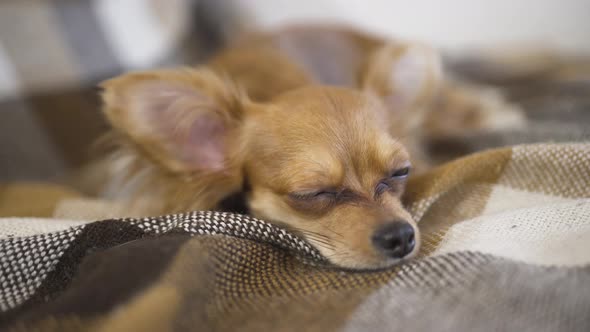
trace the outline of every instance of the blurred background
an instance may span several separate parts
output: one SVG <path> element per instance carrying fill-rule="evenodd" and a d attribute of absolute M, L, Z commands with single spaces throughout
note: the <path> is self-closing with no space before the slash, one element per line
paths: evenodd
<path fill-rule="evenodd" d="M 345 23 L 386 37 L 418 40 L 432 44 L 448 55 L 459 58 L 501 50 L 538 49 L 584 58 L 590 51 L 590 0 L 498 0 L 494 1 L 472 0 L 414 0 L 312 0 L 306 1 L 264 0 L 5 0 L 0 3 L 0 180 L 42 180 L 56 178 L 81 165 L 91 157 L 90 147 L 108 128 L 101 116 L 97 82 L 125 71 L 166 66 L 199 64 L 238 35 L 251 30 L 270 29 L 292 23 L 319 22 Z M 572 103 L 571 94 L 588 95 L 588 80 L 584 77 L 582 91 L 579 84 L 564 90 L 563 84 L 547 93 L 542 105 L 550 102 L 563 108 Z M 589 100 L 577 98 L 577 104 L 587 117 Z M 563 99 L 556 98 L 554 91 L 558 91 Z M 564 126 L 563 131 L 571 134 L 571 130 Z"/>
<path fill-rule="evenodd" d="M 505 0 L 486 1 L 482 0 L 450 0 L 446 1 L 424 0 L 409 1 L 397 0 L 320 0 L 316 1 L 262 0 L 238 0 L 238 4 L 255 22 L 264 27 L 279 26 L 289 22 L 314 21 L 331 21 L 348 23 L 379 34 L 424 41 L 449 50 L 457 51 L 475 48 L 487 48 L 495 46 L 537 46 L 575 52 L 590 52 L 590 2 L 586 0 L 521 0 L 517 1 Z"/>

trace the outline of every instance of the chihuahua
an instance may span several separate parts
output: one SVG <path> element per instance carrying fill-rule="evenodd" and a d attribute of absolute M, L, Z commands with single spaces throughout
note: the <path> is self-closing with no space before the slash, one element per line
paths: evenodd
<path fill-rule="evenodd" d="M 414 256 L 420 247 L 420 231 L 401 200 L 412 169 L 424 169 L 428 164 L 420 148 L 420 139 L 429 113 L 436 112 L 436 99 L 448 84 L 443 84 L 441 64 L 438 53 L 425 45 L 401 41 L 388 41 L 342 27 L 295 27 L 268 34 L 258 34 L 238 41 L 199 67 L 132 72 L 102 83 L 104 112 L 117 138 L 118 148 L 106 161 L 109 171 L 105 195 L 123 202 L 136 214 L 161 214 L 192 210 L 238 210 L 241 205 L 253 216 L 288 228 L 302 235 L 333 263 L 342 267 L 368 269 L 386 267 Z"/>

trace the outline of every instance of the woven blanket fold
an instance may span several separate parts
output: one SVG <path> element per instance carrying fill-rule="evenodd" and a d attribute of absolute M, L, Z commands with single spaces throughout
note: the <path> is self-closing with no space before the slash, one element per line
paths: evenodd
<path fill-rule="evenodd" d="M 2 329 L 57 331 L 80 330 L 100 330 L 295 331 L 369 331 L 376 330 L 433 331 L 511 330 L 526 331 L 588 331 L 590 326 L 590 143 L 525 145 L 488 151 L 451 162 L 411 181 L 405 202 L 419 222 L 424 238 L 421 257 L 384 271 L 342 271 L 327 263 L 315 249 L 294 234 L 262 221 L 245 216 L 215 212 L 197 212 L 153 218 L 119 219 L 73 225 L 54 219 L 36 220 L 36 231 L 26 227 L 28 221 L 18 218 L 1 220 L 0 261 L 0 304 Z"/>

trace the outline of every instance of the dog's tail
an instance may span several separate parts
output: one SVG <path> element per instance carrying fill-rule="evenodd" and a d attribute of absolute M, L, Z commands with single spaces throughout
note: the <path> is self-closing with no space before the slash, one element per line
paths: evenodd
<path fill-rule="evenodd" d="M 446 56 L 446 63 L 450 71 L 463 78 L 473 81 L 499 86 L 521 85 L 537 82 L 590 82 L 590 54 L 571 54 L 545 49 L 526 48 L 522 49 L 507 48 L 493 51 L 481 51 L 470 53 L 464 53 L 458 56 Z"/>
<path fill-rule="evenodd" d="M 453 75 L 467 82 L 491 87 L 501 91 L 511 101 L 531 111 L 536 110 L 538 114 L 540 109 L 563 108 L 566 103 L 569 110 L 576 109 L 586 109 L 590 101 L 590 54 L 572 54 L 561 51 L 543 50 L 527 48 L 522 51 L 511 49 L 505 51 L 483 52 L 469 55 L 464 54 L 451 60 L 447 59 L 447 69 Z"/>

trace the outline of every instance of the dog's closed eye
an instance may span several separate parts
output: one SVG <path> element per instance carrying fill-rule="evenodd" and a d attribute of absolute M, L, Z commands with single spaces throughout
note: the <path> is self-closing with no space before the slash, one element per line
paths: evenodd
<path fill-rule="evenodd" d="M 402 179 L 406 178 L 409 174 L 410 170 L 410 167 L 404 167 L 393 172 L 392 176 L 391 177 L 395 179 Z"/>
<path fill-rule="evenodd" d="M 310 215 L 320 215 L 328 211 L 335 206 L 338 200 L 339 192 L 332 190 L 318 190 L 316 191 L 312 191 L 292 192 L 287 195 L 289 205 L 295 209 Z"/>
<path fill-rule="evenodd" d="M 404 186 L 411 169 L 409 166 L 394 170 L 389 177 L 380 181 L 375 188 L 375 196 L 378 196 L 382 194 L 387 191 L 399 191 L 400 188 Z"/>
<path fill-rule="evenodd" d="M 312 214 L 321 214 L 340 204 L 356 201 L 362 199 L 360 195 L 348 189 L 343 189 L 338 191 L 331 189 L 324 190 L 296 192 L 288 194 L 288 201 L 291 206 L 298 210 Z"/>
<path fill-rule="evenodd" d="M 289 193 L 289 197 L 296 200 L 306 201 L 307 200 L 329 199 L 333 200 L 336 199 L 339 194 L 339 192 L 332 190 L 320 190 L 316 191 L 304 192 L 299 192 Z"/>

